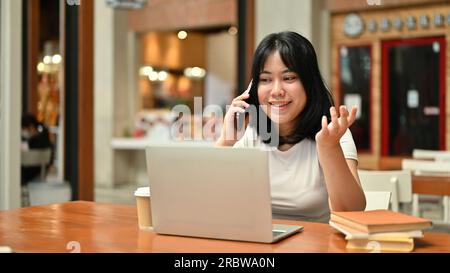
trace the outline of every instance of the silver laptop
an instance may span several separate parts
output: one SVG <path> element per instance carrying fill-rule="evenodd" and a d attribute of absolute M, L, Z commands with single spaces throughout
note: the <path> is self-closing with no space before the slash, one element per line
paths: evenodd
<path fill-rule="evenodd" d="M 302 230 L 302 226 L 272 225 L 272 219 L 268 159 L 268 153 L 257 148 L 243 149 L 204 147 L 166 146 L 151 146 L 146 149 L 147 167 L 151 193 L 151 201 L 153 228 L 156 233 L 163 234 L 258 242 L 270 243 L 278 241 Z"/>

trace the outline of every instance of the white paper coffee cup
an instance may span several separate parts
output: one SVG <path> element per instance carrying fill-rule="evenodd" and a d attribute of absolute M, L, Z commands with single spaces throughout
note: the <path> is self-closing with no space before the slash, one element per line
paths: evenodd
<path fill-rule="evenodd" d="M 151 205 L 150 195 L 150 191 L 149 187 L 139 187 L 134 193 L 136 200 L 138 219 L 139 228 L 143 230 L 153 230 L 152 224 Z"/>

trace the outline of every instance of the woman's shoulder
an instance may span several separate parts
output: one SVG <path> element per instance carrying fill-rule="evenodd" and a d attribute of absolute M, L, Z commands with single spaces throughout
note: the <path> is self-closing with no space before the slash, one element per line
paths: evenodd
<path fill-rule="evenodd" d="M 356 145 L 353 139 L 350 129 L 347 129 L 343 136 L 342 136 L 340 140 L 340 144 L 346 159 L 352 159 L 358 161 L 357 150 Z"/>
<path fill-rule="evenodd" d="M 343 143 L 350 142 L 354 142 L 352 134 L 349 128 L 347 128 L 347 129 L 341 138 L 340 141 L 341 145 Z"/>

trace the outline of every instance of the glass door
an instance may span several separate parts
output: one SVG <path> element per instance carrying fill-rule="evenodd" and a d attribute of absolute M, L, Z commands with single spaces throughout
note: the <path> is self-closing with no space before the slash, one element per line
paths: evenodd
<path fill-rule="evenodd" d="M 445 38 L 441 37 L 433 37 L 431 38 L 408 39 L 383 42 L 382 50 L 382 155 L 387 156 L 410 156 L 415 148 L 436 150 L 445 149 L 445 141 L 444 137 L 445 125 Z"/>

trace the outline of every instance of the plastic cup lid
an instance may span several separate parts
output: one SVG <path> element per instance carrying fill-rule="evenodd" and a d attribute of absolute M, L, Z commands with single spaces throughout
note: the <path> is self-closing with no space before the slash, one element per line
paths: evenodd
<path fill-rule="evenodd" d="M 150 196 L 150 188 L 148 187 L 141 187 L 137 189 L 134 193 L 135 196 L 148 197 Z"/>

